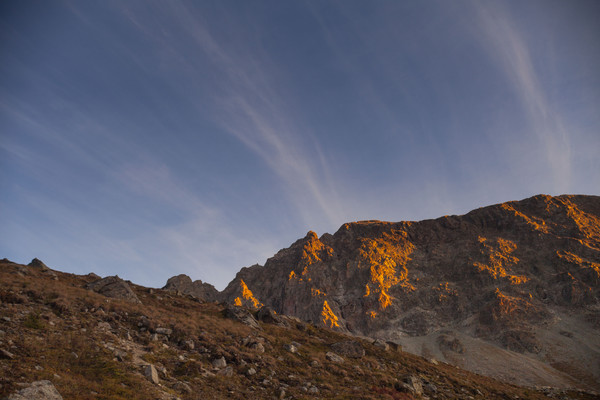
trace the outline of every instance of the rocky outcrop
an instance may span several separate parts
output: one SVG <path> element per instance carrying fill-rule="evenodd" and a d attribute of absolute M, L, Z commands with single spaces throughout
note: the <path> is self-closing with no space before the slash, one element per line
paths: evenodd
<path fill-rule="evenodd" d="M 251 327 L 255 329 L 260 329 L 258 322 L 252 313 L 247 309 L 242 307 L 236 306 L 232 306 L 228 305 L 223 311 L 223 315 L 227 318 L 240 322 Z"/>
<path fill-rule="evenodd" d="M 478 209 L 463 216 L 447 216 L 434 220 L 392 223 L 377 221 L 365 221 L 345 224 L 333 235 L 325 234 L 319 238 L 313 231 L 287 248 L 280 251 L 265 264 L 242 269 L 222 293 L 222 298 L 230 302 L 256 308 L 262 304 L 271 306 L 277 313 L 291 315 L 339 330 L 397 340 L 394 331 L 406 335 L 423 335 L 469 317 L 476 317 L 481 324 L 496 329 L 516 324 L 539 323 L 551 318 L 548 305 L 576 306 L 597 304 L 600 293 L 600 198 L 595 196 L 541 196 Z"/>
<path fill-rule="evenodd" d="M 49 266 L 48 268 L 42 261 L 37 258 L 34 258 L 28 265 L 28 266 L 36 268 L 38 268 L 43 271 L 49 270 Z"/>
<path fill-rule="evenodd" d="M 184 293 L 205 301 L 217 301 L 219 297 L 219 293 L 212 284 L 205 283 L 200 280 L 192 281 L 190 277 L 184 274 L 180 274 L 169 279 L 163 289 L 171 291 Z"/>
<path fill-rule="evenodd" d="M 127 283 L 117 276 L 111 276 L 93 282 L 86 285 L 87 288 L 108 297 L 130 301 L 136 303 L 142 303 Z"/>

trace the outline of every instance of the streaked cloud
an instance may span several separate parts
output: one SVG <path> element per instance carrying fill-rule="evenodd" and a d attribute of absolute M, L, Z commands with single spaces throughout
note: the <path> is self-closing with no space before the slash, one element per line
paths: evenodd
<path fill-rule="evenodd" d="M 474 2 L 478 18 L 477 23 L 486 41 L 485 46 L 491 58 L 497 61 L 497 65 L 501 68 L 521 102 L 527 112 L 533 133 L 544 150 L 547 165 L 549 166 L 554 184 L 553 190 L 565 193 L 569 191 L 572 173 L 571 145 L 568 132 L 562 121 L 560 111 L 553 108 L 538 78 L 533 61 L 532 50 L 521 32 L 516 27 L 505 9 L 498 3 L 492 3 Z"/>
<path fill-rule="evenodd" d="M 235 137 L 262 160 L 281 181 L 281 187 L 294 205 L 292 209 L 301 216 L 306 226 L 323 226 L 323 218 L 330 227 L 341 224 L 345 215 L 343 203 L 337 194 L 334 182 L 330 177 L 328 162 L 319 148 L 318 141 L 307 128 L 298 122 L 286 104 L 285 97 L 270 78 L 277 70 L 269 55 L 254 47 L 246 49 L 244 43 L 221 44 L 201 19 L 193 19 L 183 3 L 178 3 L 169 11 L 195 42 L 198 48 L 207 54 L 218 70 L 223 71 L 225 79 L 219 83 L 220 95 L 214 99 L 217 104 L 214 123 Z M 150 30 L 142 28 L 146 33 Z M 184 54 L 178 57 L 184 59 Z"/>

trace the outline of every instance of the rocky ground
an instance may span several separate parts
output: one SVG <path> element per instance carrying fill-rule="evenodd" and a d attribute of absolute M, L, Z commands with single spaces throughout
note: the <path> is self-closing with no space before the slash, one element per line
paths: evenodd
<path fill-rule="evenodd" d="M 389 343 L 358 338 L 278 314 L 264 307 L 254 312 L 242 307 L 203 301 L 188 295 L 137 286 L 116 278 L 101 278 L 93 274 L 79 276 L 51 270 L 37 259 L 27 266 L 1 260 L 0 268 L 0 397 L 11 399 L 222 399 L 330 399 L 538 399 L 542 398 L 581 399 L 599 398 L 595 393 L 572 390 L 519 387 L 459 369 L 448 364 L 410 354 Z"/>

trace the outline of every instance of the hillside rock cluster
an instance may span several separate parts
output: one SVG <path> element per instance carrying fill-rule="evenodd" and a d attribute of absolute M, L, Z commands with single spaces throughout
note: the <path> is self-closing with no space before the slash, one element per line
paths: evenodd
<path fill-rule="evenodd" d="M 204 299 L 221 301 L 256 309 L 266 304 L 278 313 L 289 315 L 342 332 L 393 341 L 420 355 L 441 359 L 475 371 L 525 384 L 553 381 L 562 386 L 578 385 L 598 387 L 600 380 L 600 249 L 600 196 L 553 196 L 540 195 L 527 199 L 481 208 L 462 216 L 450 216 L 418 222 L 400 222 L 364 221 L 344 224 L 334 235 L 310 233 L 260 265 L 243 268 L 222 293 L 204 294 Z M 509 371 L 498 367 L 507 363 L 514 365 Z M 175 284 L 170 289 L 181 290 Z"/>

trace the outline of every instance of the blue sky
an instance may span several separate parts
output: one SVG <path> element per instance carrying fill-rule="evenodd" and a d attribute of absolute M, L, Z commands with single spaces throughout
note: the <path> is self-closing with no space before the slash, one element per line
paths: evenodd
<path fill-rule="evenodd" d="M 260 263 L 310 230 L 334 233 L 343 222 L 367 219 L 416 220 L 466 212 L 477 207 L 544 193 L 600 194 L 600 2 L 594 1 L 192 1 L 25 1 L 2 1 L 0 13 L 0 255 L 21 263 L 37 257 L 53 268 L 76 273 L 115 274 L 146 286 L 161 287 L 171 275 L 184 273 L 223 288 L 241 267 Z"/>

